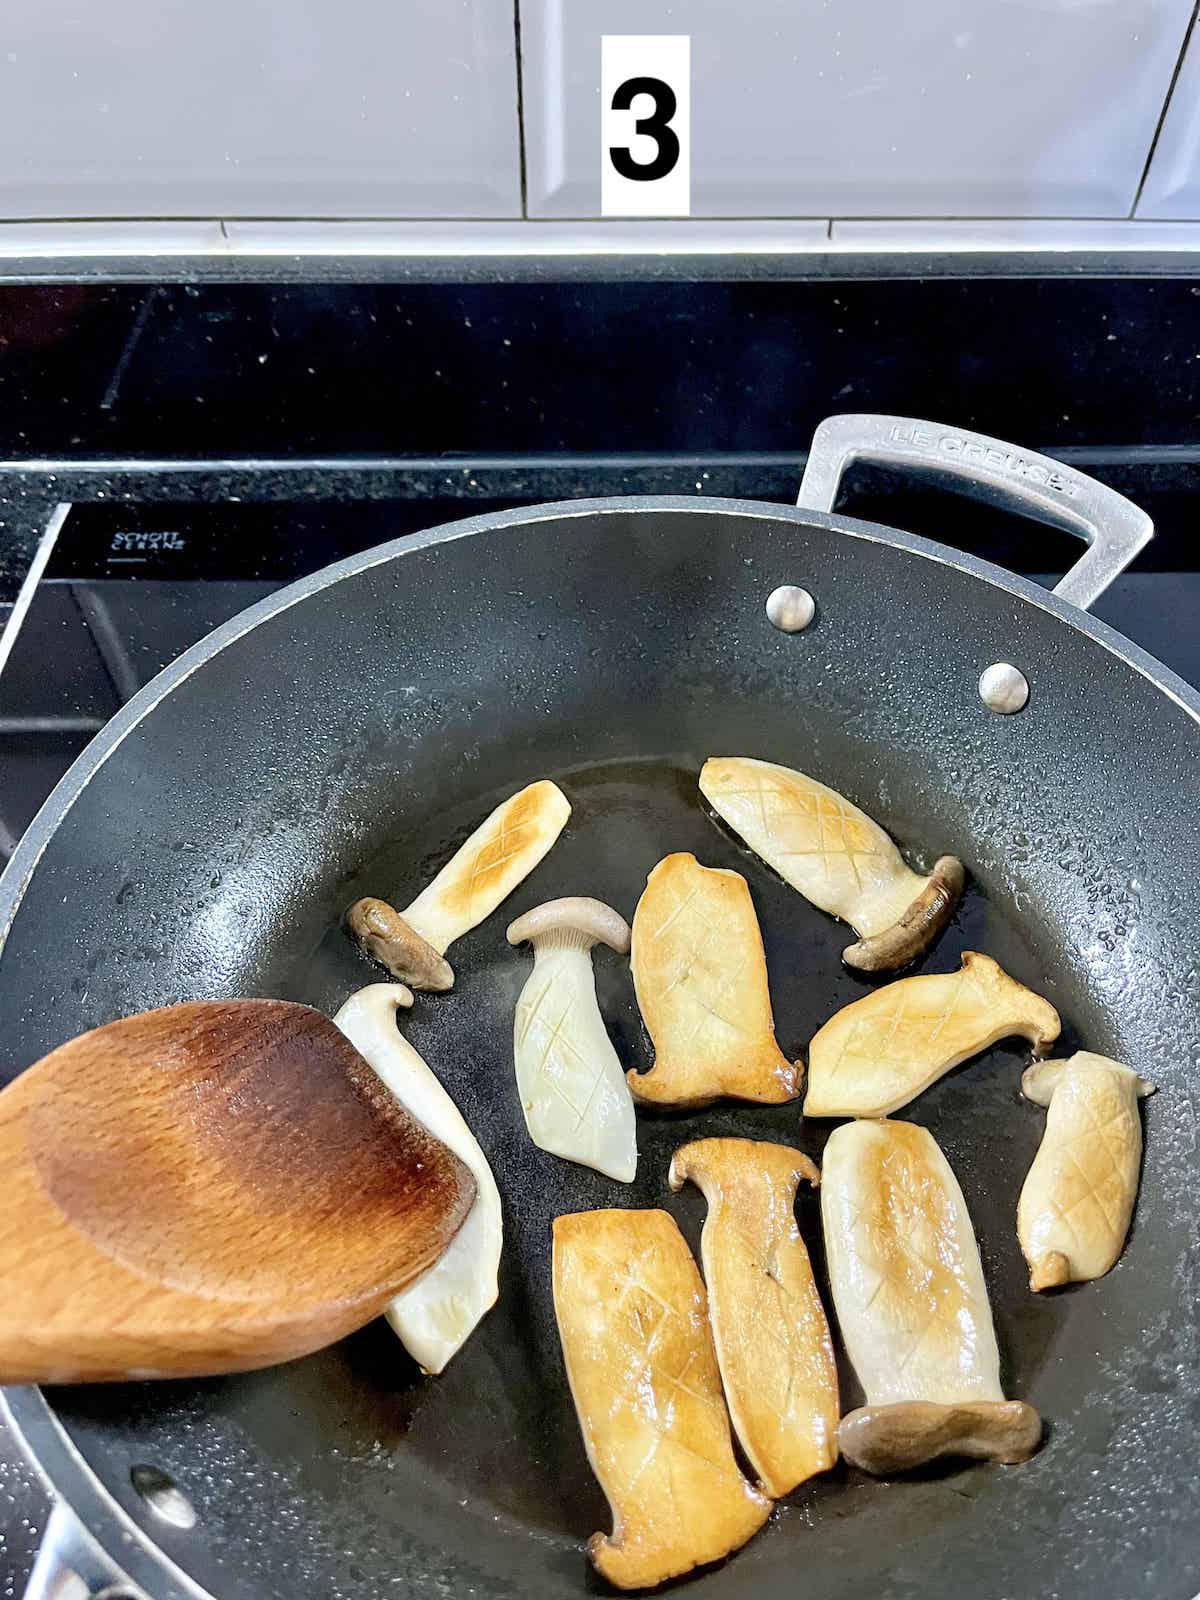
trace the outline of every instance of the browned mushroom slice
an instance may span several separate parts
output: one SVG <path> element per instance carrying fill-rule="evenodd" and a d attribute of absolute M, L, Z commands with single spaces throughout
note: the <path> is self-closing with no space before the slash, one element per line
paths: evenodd
<path fill-rule="evenodd" d="M 449 945 L 485 919 L 539 863 L 556 841 L 570 814 L 570 804 L 554 783 L 544 779 L 526 787 L 494 809 L 416 899 L 401 913 L 384 901 L 370 896 L 351 905 L 346 917 L 348 929 L 367 954 L 382 964 L 395 977 L 415 989 L 442 991 L 453 986 L 453 970 L 443 956 Z"/>
<path fill-rule="evenodd" d="M 750 758 L 711 758 L 706 762 L 700 776 L 700 789 L 714 809 L 764 861 L 813 904 L 851 924 L 861 938 L 842 953 L 847 964 L 866 971 L 892 970 L 913 961 L 933 941 L 949 919 L 963 891 L 963 865 L 953 856 L 942 856 L 926 878 L 914 873 L 904 862 L 892 839 L 868 816 L 835 791 L 794 769 Z"/>
<path fill-rule="evenodd" d="M 907 1104 L 949 1070 L 1008 1036 L 1023 1036 L 1039 1051 L 1057 1039 L 1061 1026 L 1057 1012 L 1047 1001 L 1008 976 L 990 956 L 966 951 L 958 973 L 914 976 L 886 985 L 837 1012 L 817 1033 L 810 1044 L 808 1088 L 804 1109 L 807 1116 L 884 1117 Z"/>
<path fill-rule="evenodd" d="M 998 1350 L 975 1237 L 962 1193 L 945 1157 L 927 1130 L 905 1122 L 860 1120 L 836 1128 L 825 1147 L 821 1190 L 823 1227 L 830 1284 L 845 1346 L 866 1396 L 866 1405 L 841 1420 L 839 1440 L 843 1456 L 877 1476 L 906 1470 L 938 1455 L 963 1454 L 1008 1462 L 1022 1461 L 1035 1452 L 1041 1435 L 1040 1417 L 1030 1405 L 1005 1400 L 1000 1386 Z"/>
<path fill-rule="evenodd" d="M 1021 1082 L 1024 1096 L 1048 1109 L 1044 1136 L 1022 1190 L 1018 1206 L 1018 1231 L 1021 1247 L 1030 1267 L 1030 1287 L 1035 1291 L 1102 1276 L 1114 1265 L 1123 1248 L 1137 1192 L 1142 1146 L 1138 1099 L 1154 1092 L 1155 1087 L 1122 1063 L 1088 1052 L 1080 1052 L 1068 1059 L 1037 1063 L 1026 1071 Z"/>
<path fill-rule="evenodd" d="M 600 1574 L 619 1588 L 648 1588 L 725 1556 L 745 1543 L 767 1519 L 771 1503 L 746 1480 L 737 1467 L 707 1317 L 705 1291 L 692 1256 L 671 1217 L 659 1210 L 630 1211 L 611 1209 L 560 1216 L 553 1224 L 554 1301 L 566 1369 L 589 1459 L 614 1516 L 612 1536 L 595 1533 L 588 1542 L 589 1553 Z"/>
<path fill-rule="evenodd" d="M 775 1040 L 762 938 L 748 887 L 739 873 L 702 867 L 690 853 L 668 855 L 650 873 L 632 925 L 632 966 L 638 1002 L 656 1051 L 654 1066 L 646 1073 L 629 1072 L 628 1078 L 635 1100 L 675 1106 L 699 1106 L 723 1096 L 768 1103 L 786 1102 L 797 1094 L 803 1069 L 786 1059 Z"/>
<path fill-rule="evenodd" d="M 806 1156 L 787 1146 L 736 1138 L 710 1138 L 684 1145 L 671 1159 L 670 1186 L 678 1190 L 689 1177 L 703 1192 L 709 1208 L 702 1236 L 702 1258 L 715 1344 L 726 1397 L 737 1435 L 766 1493 L 779 1499 L 812 1475 L 828 1470 L 837 1461 L 838 1395 L 837 1374 L 829 1329 L 793 1209 L 799 1179 L 819 1184 L 820 1172 Z"/>

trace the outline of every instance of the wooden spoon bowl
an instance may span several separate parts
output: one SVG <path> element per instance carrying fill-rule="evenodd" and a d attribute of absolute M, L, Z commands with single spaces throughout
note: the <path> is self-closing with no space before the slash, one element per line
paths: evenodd
<path fill-rule="evenodd" d="M 312 1008 L 272 999 L 179 1004 L 106 1025 L 55 1049 L 0 1094 L 0 1280 L 0 1384 L 213 1374 L 271 1364 L 307 1353 L 360 1327 L 441 1254 L 468 1213 L 476 1188 L 467 1168 L 396 1101 L 333 1023 Z"/>

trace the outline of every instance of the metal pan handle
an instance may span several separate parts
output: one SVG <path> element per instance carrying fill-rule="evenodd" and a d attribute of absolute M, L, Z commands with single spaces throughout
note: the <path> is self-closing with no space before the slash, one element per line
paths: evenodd
<path fill-rule="evenodd" d="M 861 460 L 907 469 L 944 483 L 972 497 L 1064 529 L 1086 542 L 1088 550 L 1055 587 L 1055 594 L 1085 610 L 1093 604 L 1153 536 L 1153 522 L 1145 512 L 1116 491 L 1060 462 L 975 432 L 910 418 L 869 414 L 844 414 L 827 419 L 816 428 L 798 496 L 799 508 L 831 513 L 842 477 L 851 463 Z"/>

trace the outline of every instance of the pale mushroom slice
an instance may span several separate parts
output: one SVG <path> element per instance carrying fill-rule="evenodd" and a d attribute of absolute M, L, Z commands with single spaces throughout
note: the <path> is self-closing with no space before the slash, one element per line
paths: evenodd
<path fill-rule="evenodd" d="M 355 901 L 346 914 L 347 928 L 363 950 L 398 979 L 415 989 L 443 991 L 453 987 L 454 973 L 444 954 L 452 943 L 483 921 L 527 877 L 553 846 L 570 816 L 570 804 L 559 788 L 549 780 L 539 780 L 518 792 L 493 810 L 430 883 L 402 913 L 376 896 Z"/>
<path fill-rule="evenodd" d="M 738 1138 L 708 1138 L 685 1145 L 675 1152 L 669 1171 L 670 1188 L 678 1190 L 688 1178 L 702 1191 L 709 1208 L 700 1245 L 711 1323 L 726 1398 L 736 1433 L 764 1491 L 775 1500 L 836 1463 L 839 1413 L 837 1373 L 829 1328 L 793 1209 L 799 1180 L 819 1185 L 821 1173 L 807 1156 L 787 1146 Z"/>
<path fill-rule="evenodd" d="M 602 902 L 587 897 L 570 897 L 546 903 L 516 919 L 506 931 L 511 945 L 528 941 L 534 949 L 534 968 L 517 1003 L 514 1027 L 514 1055 L 518 1089 L 530 1138 L 543 1150 L 597 1170 L 621 1182 L 633 1181 L 637 1163 L 635 1114 L 629 1087 L 599 1011 L 590 951 L 598 941 L 622 955 L 629 953 L 630 929 L 617 912 Z"/>
<path fill-rule="evenodd" d="M 476 1181 L 476 1198 L 458 1233 L 435 1265 L 391 1301 L 384 1315 L 402 1342 L 426 1374 L 440 1373 L 498 1298 L 498 1268 L 504 1239 L 500 1195 L 488 1162 L 453 1100 L 421 1056 L 396 1028 L 397 1009 L 413 1005 L 413 996 L 403 985 L 375 984 L 358 991 L 343 1004 L 333 1020 L 388 1088 L 413 1116 L 467 1165 Z"/>
<path fill-rule="evenodd" d="M 930 1132 L 904 1121 L 854 1121 L 836 1129 L 825 1146 L 821 1190 L 822 1220 L 830 1285 L 845 1347 L 865 1394 L 866 1404 L 842 1419 L 838 1438 L 844 1457 L 876 1476 L 903 1471 L 940 1455 L 965 1455 L 1012 1463 L 1027 1459 L 1038 1449 L 1042 1421 L 1033 1406 L 1005 1399 L 1000 1385 L 998 1350 L 974 1232 L 959 1184 Z"/>
<path fill-rule="evenodd" d="M 913 976 L 881 987 L 837 1012 L 815 1035 L 809 1048 L 808 1089 L 803 1112 L 810 1117 L 883 1117 L 909 1103 L 949 1070 L 1007 1037 L 1024 1036 L 1038 1054 L 1059 1036 L 1060 1018 L 1049 1002 L 1008 976 L 992 958 L 976 952 L 965 952 L 958 973 Z"/>
<path fill-rule="evenodd" d="M 1154 1092 L 1157 1087 L 1120 1062 L 1089 1052 L 1079 1052 L 1067 1059 L 1036 1063 L 1024 1072 L 1021 1089 L 1027 1099 L 1047 1108 L 1045 1133 L 1022 1190 L 1018 1205 L 1018 1237 L 1030 1269 L 1030 1288 L 1036 1291 L 1100 1277 L 1113 1267 L 1124 1245 L 1137 1192 L 1142 1151 L 1142 1132 L 1137 1100 Z"/>
<path fill-rule="evenodd" d="M 928 877 L 912 872 L 892 840 L 877 823 L 834 790 L 796 770 L 752 758 L 712 757 L 704 764 L 699 781 L 701 791 L 718 815 L 773 869 L 813 904 L 850 924 L 861 938 L 842 953 L 847 964 L 866 971 L 893 970 L 912 961 L 933 942 L 952 914 L 964 887 L 963 865 L 953 855 L 940 857 Z"/>
<path fill-rule="evenodd" d="M 651 872 L 635 912 L 632 931 L 632 967 L 638 1003 L 656 1052 L 652 1069 L 627 1074 L 635 1100 L 671 1106 L 701 1106 L 722 1096 L 776 1104 L 792 1099 L 799 1089 L 803 1068 L 783 1055 L 775 1039 L 762 937 L 746 880 L 733 871 L 703 867 L 689 852 L 667 855 Z"/>
<path fill-rule="evenodd" d="M 560 1216 L 553 1223 L 553 1293 L 566 1370 L 590 1464 L 610 1504 L 614 1532 L 592 1534 L 587 1549 L 599 1573 L 618 1588 L 651 1587 L 725 1556 L 745 1543 L 769 1516 L 770 1501 L 744 1478 L 736 1462 L 707 1315 L 705 1289 L 692 1256 L 673 1219 L 663 1211 L 606 1209 Z"/>

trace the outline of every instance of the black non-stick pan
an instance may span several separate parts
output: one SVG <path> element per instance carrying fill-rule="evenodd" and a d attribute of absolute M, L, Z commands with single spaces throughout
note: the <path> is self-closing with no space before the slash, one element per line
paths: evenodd
<path fill-rule="evenodd" d="M 1124 1058 L 1161 1087 L 1149 1103 L 1142 1194 L 1124 1259 L 1102 1282 L 1033 1297 L 1015 1238 L 1015 1202 L 1044 1121 L 1018 1094 L 1022 1053 L 1002 1047 L 942 1080 L 906 1113 L 933 1130 L 959 1176 L 979 1234 L 1009 1394 L 1034 1402 L 1049 1424 L 1045 1449 L 1024 1467 L 948 1466 L 884 1485 L 843 1467 L 799 1489 L 741 1554 L 688 1580 L 689 1597 L 1184 1599 L 1200 1589 L 1200 1357 L 1195 1090 L 1200 1053 L 1200 698 L 1154 661 L 1082 610 L 1150 534 L 1134 507 L 1062 466 L 955 430 L 888 419 L 841 418 L 817 435 L 800 508 L 655 498 L 565 504 L 468 520 L 345 561 L 256 606 L 188 653 L 132 701 L 66 776 L 21 844 L 0 886 L 0 1051 L 9 1077 L 61 1040 L 115 1016 L 187 997 L 278 994 L 332 1009 L 377 974 L 338 928 L 344 907 L 368 890 L 404 905 L 493 803 L 534 777 L 553 776 L 575 808 L 564 837 L 504 910 L 455 947 L 455 991 L 422 997 L 404 1027 L 456 1098 L 496 1170 L 507 1228 L 500 1302 L 442 1378 L 424 1380 L 382 1323 L 316 1357 L 258 1374 L 221 1380 L 10 1393 L 10 1412 L 61 1498 L 34 1591 L 96 1593 L 120 1571 L 155 1599 L 203 1594 L 234 1600 L 571 1597 L 601 1591 L 581 1547 L 607 1514 L 586 1463 L 561 1365 L 551 1306 L 549 1222 L 557 1212 L 606 1205 L 666 1206 L 696 1242 L 702 1202 L 666 1188 L 670 1151 L 701 1132 L 789 1139 L 818 1159 L 830 1124 L 801 1122 L 798 1105 L 639 1116 L 640 1174 L 630 1189 L 534 1149 L 524 1130 L 510 1059 L 512 1012 L 529 960 L 503 942 L 507 917 L 552 895 L 598 894 L 630 916 L 650 867 L 672 849 L 747 875 L 764 929 L 780 1043 L 800 1054 L 818 1025 L 865 987 L 839 960 L 848 934 L 778 881 L 705 811 L 695 779 L 708 753 L 763 756 L 816 774 L 877 816 L 917 862 L 950 851 L 966 861 L 971 885 L 958 919 L 922 964 L 950 970 L 964 947 L 987 951 L 1060 1008 L 1065 1041 Z M 862 454 L 931 470 L 1081 533 L 1092 547 L 1056 594 L 920 538 L 827 514 L 844 463 Z M 626 968 L 597 959 L 601 1003 L 625 1063 L 648 1059 Z M 812 594 L 815 620 L 799 633 L 772 626 L 766 600 L 787 584 Z M 804 1199 L 799 1221 L 822 1270 L 815 1208 Z"/>

